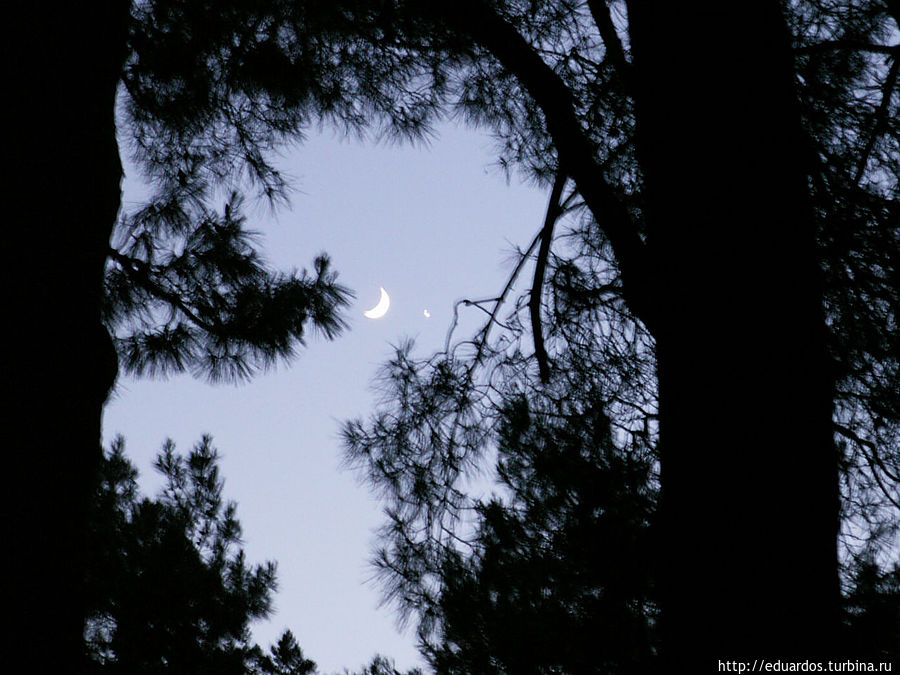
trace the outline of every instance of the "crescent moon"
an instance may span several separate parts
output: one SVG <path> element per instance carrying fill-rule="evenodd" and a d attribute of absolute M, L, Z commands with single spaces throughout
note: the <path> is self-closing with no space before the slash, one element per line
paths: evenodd
<path fill-rule="evenodd" d="M 364 316 L 371 319 L 377 319 L 383 317 L 388 311 L 390 304 L 390 297 L 383 287 L 380 287 L 380 298 L 377 304 L 372 308 L 364 312 Z"/>

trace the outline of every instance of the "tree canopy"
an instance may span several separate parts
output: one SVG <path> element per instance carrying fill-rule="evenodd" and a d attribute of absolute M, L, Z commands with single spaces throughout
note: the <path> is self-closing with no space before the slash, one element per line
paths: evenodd
<path fill-rule="evenodd" d="M 78 588 L 87 505 L 99 456 L 100 412 L 118 360 L 136 373 L 191 372 L 212 379 L 242 378 L 294 352 L 308 324 L 335 335 L 347 296 L 320 257 L 312 274 L 271 272 L 252 247 L 239 209 L 247 187 L 276 202 L 285 192 L 271 153 L 318 121 L 411 137 L 442 115 L 457 115 L 496 134 L 501 163 L 551 189 L 547 218 L 523 259 L 536 255 L 534 280 L 503 324 L 500 299 L 469 301 L 491 316 L 485 331 L 419 364 L 404 350 L 392 365 L 393 400 L 371 425 L 347 428 L 349 452 L 388 498 L 394 518 L 385 566 L 408 609 L 430 612 L 444 561 L 457 553 L 457 528 L 472 505 L 461 481 L 494 449 L 500 414 L 522 392 L 563 400 L 575 391 L 598 391 L 615 447 L 648 463 L 659 486 L 657 557 L 670 565 L 659 573 L 664 650 L 683 663 L 715 649 L 746 654 L 762 645 L 794 656 L 828 643 L 838 624 L 837 530 L 848 554 L 878 547 L 895 531 L 898 469 L 898 135 L 898 0 L 792 0 L 749 3 L 515 0 L 286 2 L 279 0 L 113 0 L 52 12 L 27 7 L 4 43 L 17 101 L 11 141 L 15 172 L 14 250 L 40 259 L 40 272 L 14 279 L 12 312 L 28 330 L 17 331 L 13 419 L 22 421 L 13 473 L 23 477 L 14 498 L 29 516 L 12 534 L 22 544 L 23 612 L 29 601 L 58 637 L 61 671 L 80 643 L 82 598 L 59 602 Z M 118 134 L 157 190 L 147 205 L 120 218 Z M 44 195 L 48 157 L 63 156 L 72 169 L 49 202 Z M 687 549 L 681 538 L 694 526 L 704 533 Z M 30 434 L 49 414 L 55 422 L 41 435 Z M 41 480 L 53 500 L 27 490 Z M 33 619 L 23 633 L 44 634 Z"/>
<path fill-rule="evenodd" d="M 123 79 L 137 150 L 161 190 L 155 206 L 131 222 L 136 232 L 153 232 L 155 214 L 179 214 L 211 185 L 241 166 L 268 198 L 284 188 L 264 152 L 299 133 L 310 120 L 326 119 L 356 130 L 373 125 L 400 135 L 422 134 L 439 115 L 456 114 L 495 133 L 503 165 L 553 189 L 546 220 L 524 257 L 535 256 L 534 280 L 500 329 L 500 300 L 470 301 L 491 314 L 483 333 L 418 364 L 401 350 L 388 375 L 396 379 L 391 410 L 369 425 L 347 428 L 348 448 L 392 502 L 393 534 L 384 566 L 395 573 L 396 595 L 425 613 L 430 579 L 456 550 L 454 524 L 470 504 L 459 484 L 493 445 L 501 410 L 537 380 L 561 401 L 579 389 L 598 390 L 619 451 L 643 453 L 668 496 L 662 511 L 670 538 L 703 499 L 733 501 L 708 536 L 728 547 L 755 547 L 725 533 L 725 518 L 752 519 L 762 541 L 813 552 L 794 572 L 771 570 L 769 581 L 815 577 L 799 606 L 828 594 L 826 557 L 839 467 L 845 555 L 882 547 L 895 530 L 898 431 L 897 294 L 897 5 L 892 2 L 786 2 L 753 9 L 674 11 L 625 2 L 472 2 L 238 3 L 226 12 L 195 2 L 151 2 L 137 5 Z M 232 317 L 263 317 L 256 291 L 222 299 L 204 291 L 200 299 L 180 302 L 161 331 L 134 334 L 121 343 L 134 370 L 182 369 L 188 356 L 207 363 L 197 369 L 215 378 L 246 353 L 247 338 L 228 327 Z M 710 397 L 731 398 L 743 421 L 729 426 L 725 407 L 703 422 L 713 436 L 727 433 L 733 446 L 750 424 L 752 439 L 731 454 L 717 481 L 744 474 L 728 493 L 714 489 L 704 497 L 695 476 L 714 462 L 715 443 L 698 444 L 691 407 Z M 118 275 L 155 263 L 165 291 L 137 285 L 171 307 L 178 279 L 199 279 L 178 271 L 196 252 L 152 262 L 135 248 Z M 749 377 L 782 379 L 782 387 L 746 380 L 730 390 L 716 378 L 718 359 L 743 359 Z M 766 434 L 765 407 L 779 415 L 796 414 L 805 431 Z M 773 213 L 762 208 L 733 210 L 766 189 L 786 223 L 759 229 Z M 808 479 L 804 494 L 767 504 L 752 497 L 766 481 L 782 496 Z M 284 337 L 249 355 L 263 364 L 284 352 Z M 751 456 L 776 437 L 782 464 Z M 800 382 L 813 393 L 794 402 L 778 393 Z M 703 210 L 715 214 L 694 231 L 682 225 Z M 667 427 L 675 450 L 659 455 L 659 433 Z M 809 542 L 793 541 L 799 522 L 808 522 Z M 682 317 L 689 317 L 697 336 L 685 338 Z M 779 531 L 777 513 L 797 516 Z M 724 331 L 715 342 L 697 338 L 711 330 Z M 701 249 L 714 239 L 723 243 L 706 256 Z M 840 461 L 825 458 L 837 442 Z M 232 223 L 230 205 L 220 224 Z"/>
<path fill-rule="evenodd" d="M 684 594 L 662 599 L 662 605 L 689 604 L 702 585 L 734 588 L 739 574 L 775 581 L 803 571 L 777 555 L 732 565 L 740 547 L 726 530 L 783 553 L 801 545 L 797 527 L 823 528 L 819 542 L 837 539 L 837 510 L 828 506 L 838 489 L 837 466 L 829 479 L 829 446 L 839 449 L 841 552 L 847 589 L 861 556 L 881 560 L 887 575 L 896 550 L 898 515 L 898 287 L 900 139 L 897 69 L 899 8 L 896 2 L 784 2 L 755 16 L 707 7 L 676 17 L 652 3 L 592 2 L 471 2 L 432 6 L 431 19 L 470 39 L 462 67 L 454 70 L 449 106 L 498 137 L 501 162 L 546 186 L 551 194 L 546 218 L 512 277 L 533 263 L 533 278 L 487 299 L 469 299 L 458 306 L 482 309 L 489 317 L 479 335 L 448 340 L 444 350 L 422 359 L 405 344 L 383 371 L 383 406 L 369 421 L 351 421 L 344 432 L 348 458 L 386 500 L 389 516 L 377 560 L 388 596 L 417 618 L 424 643 L 443 664 L 521 656 L 522 643 L 539 650 L 522 596 L 514 596 L 504 614 L 504 555 L 546 571 L 558 538 L 570 535 L 566 520 L 542 521 L 554 514 L 556 488 L 537 452 L 551 457 L 567 444 L 540 442 L 512 454 L 510 414 L 526 400 L 530 429 L 554 429 L 569 419 L 596 439 L 584 444 L 584 452 L 605 452 L 650 469 L 629 506 L 651 520 L 669 543 L 648 556 L 672 564 L 697 537 L 707 541 L 688 565 L 718 571 L 644 582 L 685 586 Z M 738 639 L 716 632 L 760 622 L 767 610 L 744 619 L 697 595 L 697 606 L 717 608 L 721 617 L 683 615 L 686 632 L 718 622 L 702 652 L 750 643 L 753 631 Z M 647 512 L 640 495 L 666 489 L 666 460 L 659 433 L 684 427 L 677 451 L 693 455 L 692 470 L 669 468 L 669 495 L 679 494 Z M 784 188 L 798 206 L 732 187 L 742 182 L 766 190 L 765 173 L 783 162 L 794 163 Z M 662 415 L 658 376 L 704 383 L 683 391 L 678 415 Z M 499 501 L 481 499 L 467 488 L 474 475 L 497 462 Z M 595 525 L 603 560 L 612 565 L 624 551 L 637 567 L 649 554 L 615 546 L 616 536 Z M 509 634 L 464 629 L 463 614 L 488 611 Z M 805 381 L 828 400 L 808 406 L 775 393 Z M 565 485 L 573 514 L 591 500 L 579 492 L 581 476 L 571 473 Z M 782 104 L 747 104 L 777 81 L 786 91 Z M 777 145 L 751 134 L 764 153 L 739 138 L 754 126 L 780 134 Z M 775 651 L 790 629 L 776 622 L 760 643 Z M 796 643 L 825 654 L 828 642 L 817 629 Z M 823 344 L 817 364 L 797 371 L 790 362 Z M 703 516 L 700 521 L 670 520 L 674 502 Z M 733 200 L 773 200 L 768 216 Z M 705 210 L 714 215 L 708 228 L 692 233 L 690 222 Z M 805 303 L 810 317 L 805 329 L 786 319 Z M 779 109 L 795 115 L 790 132 L 775 126 Z M 580 587 L 598 593 L 610 582 L 601 575 Z M 529 474 L 510 473 L 524 454 L 534 465 Z M 563 583 L 558 604 L 579 617 L 593 616 L 568 606 Z M 604 413 L 585 423 L 580 401 Z M 798 514 L 790 531 L 778 532 L 777 520 Z M 791 286 L 809 288 L 804 301 L 784 294 Z M 764 217 L 777 222 L 782 207 L 787 223 L 763 231 Z M 802 432 L 785 434 L 785 420 L 793 414 Z M 668 365 L 660 374 L 659 345 L 666 344 Z M 618 474 L 594 458 L 593 467 L 607 477 Z M 799 593 L 785 590 L 766 597 L 777 602 Z M 635 627 L 656 615 L 646 604 Z M 824 544 L 812 558 L 834 561 Z M 735 548 L 721 564 L 715 547 Z M 726 40 L 746 54 L 738 64 Z M 620 597 L 617 611 L 640 607 Z M 732 364 L 756 363 L 745 376 Z M 527 586 L 540 603 L 541 583 Z M 545 613 L 541 628 L 560 625 Z M 721 591 L 726 604 L 744 597 Z M 732 382 L 713 377 L 733 370 Z M 778 502 L 792 488 L 799 496 Z M 685 76 L 698 63 L 699 78 Z"/>

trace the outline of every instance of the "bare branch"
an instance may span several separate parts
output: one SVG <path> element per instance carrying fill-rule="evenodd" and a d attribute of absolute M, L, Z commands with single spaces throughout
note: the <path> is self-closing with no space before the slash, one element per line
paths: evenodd
<path fill-rule="evenodd" d="M 892 55 L 900 54 L 900 45 L 886 45 L 867 42 L 857 40 L 837 39 L 839 40 L 829 40 L 817 43 L 802 46 L 794 49 L 794 54 L 808 54 L 822 51 L 841 50 L 851 50 Z"/>
<path fill-rule="evenodd" d="M 531 290 L 529 304 L 535 353 L 538 364 L 541 381 L 546 384 L 549 380 L 550 375 L 548 357 L 544 342 L 541 321 L 541 301 L 546 265 L 549 256 L 554 226 L 562 212 L 561 197 L 567 178 L 564 173 L 558 171 L 551 193 L 543 226 L 539 235 L 541 242 L 536 262 L 533 284 Z"/>
<path fill-rule="evenodd" d="M 450 353 L 450 342 L 458 320 L 458 306 L 462 304 L 469 306 L 475 306 L 482 310 L 486 311 L 480 304 L 486 302 L 495 302 L 494 308 L 489 314 L 489 319 L 481 330 L 476 355 L 472 364 L 472 368 L 476 367 L 480 362 L 484 352 L 491 327 L 496 323 L 499 311 L 529 257 L 541 239 L 540 231 L 534 238 L 528 248 L 522 255 L 516 266 L 510 275 L 502 292 L 498 297 L 478 301 L 474 301 L 466 299 L 458 301 L 454 306 L 454 318 L 448 331 L 445 343 L 445 353 Z"/>
<path fill-rule="evenodd" d="M 900 65 L 900 59 L 896 55 L 882 87 L 882 99 L 876 112 L 876 119 L 862 155 L 860 159 L 854 179 L 854 184 L 859 184 L 864 174 L 875 144 L 888 122 L 888 112 L 892 95 L 897 82 L 898 72 Z"/>

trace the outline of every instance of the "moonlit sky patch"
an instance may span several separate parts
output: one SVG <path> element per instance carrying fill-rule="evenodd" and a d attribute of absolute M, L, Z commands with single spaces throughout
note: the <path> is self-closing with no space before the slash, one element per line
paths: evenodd
<path fill-rule="evenodd" d="M 393 658 L 401 671 L 425 664 L 415 649 L 414 630 L 399 634 L 391 606 L 378 607 L 381 596 L 370 565 L 375 529 L 383 523 L 382 508 L 354 474 L 340 469 L 339 421 L 372 414 L 375 396 L 370 386 L 377 369 L 391 354 L 391 346 L 405 337 L 415 338 L 419 356 L 442 348 L 456 299 L 497 296 L 512 268 L 509 254 L 515 245 L 526 247 L 542 224 L 546 194 L 506 179 L 495 166 L 490 138 L 446 125 L 428 149 L 345 142 L 327 134 L 311 137 L 285 157 L 282 166 L 296 180 L 291 207 L 271 216 L 265 205 L 247 214 L 250 228 L 264 233 L 263 253 L 277 269 L 310 268 L 316 253 L 327 251 L 342 283 L 355 291 L 358 301 L 346 313 L 349 331 L 332 343 L 313 337 L 292 364 L 261 375 L 245 386 L 212 386 L 184 376 L 165 381 L 123 380 L 104 414 L 104 442 L 121 433 L 126 439 L 126 452 L 139 468 L 141 491 L 154 495 L 160 483 L 150 465 L 166 438 L 172 438 L 184 454 L 207 432 L 221 454 L 226 498 L 237 501 L 248 563 L 276 560 L 279 583 L 271 619 L 253 626 L 254 637 L 265 649 L 290 627 L 304 652 L 324 673 L 358 669 L 378 652 Z M 372 305 L 372 280 L 390 290 L 392 306 L 384 321 L 368 321 L 361 313 Z M 481 326 L 483 313 L 461 309 L 457 336 Z M 126 180 L 125 205 L 132 209 L 140 187 Z M 441 256 L 422 256 L 420 251 L 441 251 Z M 139 175 L 125 165 L 129 177 Z"/>

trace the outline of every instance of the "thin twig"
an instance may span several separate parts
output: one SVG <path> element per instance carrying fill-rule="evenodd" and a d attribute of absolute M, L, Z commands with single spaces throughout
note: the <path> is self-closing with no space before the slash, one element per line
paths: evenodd
<path fill-rule="evenodd" d="M 472 365 L 473 368 L 478 365 L 483 355 L 490 329 L 493 324 L 497 322 L 497 316 L 499 311 L 523 267 L 542 237 L 540 231 L 532 241 L 527 250 L 523 253 L 510 276 L 501 294 L 496 298 L 491 299 L 495 304 L 487 322 L 480 332 L 481 334 L 475 358 Z M 457 322 L 457 309 L 460 304 L 470 305 L 477 304 L 472 301 L 463 299 L 454 304 L 454 319 L 448 332 L 445 345 L 445 352 L 449 353 L 449 343 Z"/>
<path fill-rule="evenodd" d="M 888 120 L 888 111 L 898 76 L 898 67 L 900 67 L 900 59 L 896 54 L 883 86 L 881 102 L 876 112 L 876 119 L 870 136 L 865 147 L 854 177 L 854 183 L 858 185 L 863 177 L 876 142 L 887 124 Z"/>

